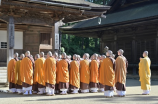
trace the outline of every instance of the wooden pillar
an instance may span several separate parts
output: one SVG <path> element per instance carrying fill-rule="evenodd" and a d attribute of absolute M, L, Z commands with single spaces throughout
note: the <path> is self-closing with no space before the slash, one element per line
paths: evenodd
<path fill-rule="evenodd" d="M 14 59 L 14 18 L 11 16 L 10 15 L 9 22 L 7 25 L 7 66 L 9 62 L 13 57 Z M 6 86 L 8 86 L 8 78 L 7 81 Z"/>
<path fill-rule="evenodd" d="M 52 52 L 56 51 L 55 50 L 55 26 L 52 26 L 52 35 L 51 33 L 52 37 L 51 35 L 52 39 Z"/>

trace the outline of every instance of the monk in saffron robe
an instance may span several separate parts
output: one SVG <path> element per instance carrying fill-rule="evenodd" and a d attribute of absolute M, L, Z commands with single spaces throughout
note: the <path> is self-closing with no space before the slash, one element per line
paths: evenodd
<path fill-rule="evenodd" d="M 19 94 L 23 93 L 22 87 L 22 83 L 20 73 L 20 68 L 22 59 L 26 56 L 23 54 L 21 54 L 20 59 L 20 60 L 16 62 L 15 69 L 15 77 L 16 75 L 15 82 L 16 80 L 15 84 L 16 82 L 16 87 L 18 94 Z"/>
<path fill-rule="evenodd" d="M 104 65 L 103 61 L 106 57 L 107 56 L 103 55 L 101 57 L 99 69 L 99 90 L 100 92 L 104 92 L 104 78 L 105 80 L 104 75 L 105 77 L 104 72 Z"/>
<path fill-rule="evenodd" d="M 60 75 L 58 76 L 60 76 L 59 81 L 59 87 L 60 91 L 63 91 L 59 94 L 64 95 L 66 95 L 69 87 L 69 73 L 68 66 L 69 66 L 68 62 L 66 58 L 66 53 L 62 53 L 62 60 L 60 60 L 59 64 L 60 66 L 58 70 L 59 70 Z"/>
<path fill-rule="evenodd" d="M 56 62 L 55 58 L 52 57 L 52 53 L 49 51 L 47 54 L 47 58 L 44 64 L 45 76 L 46 90 L 47 94 L 46 95 L 50 96 L 54 96 L 55 95 L 55 91 L 56 77 Z"/>
<path fill-rule="evenodd" d="M 98 75 L 99 63 L 97 59 L 98 59 L 98 55 L 96 54 L 93 55 L 93 60 L 91 61 L 90 68 L 90 91 L 94 93 L 98 92 L 99 81 L 98 80 Z"/>
<path fill-rule="evenodd" d="M 74 94 L 78 93 L 78 91 L 80 87 L 80 80 L 79 67 L 79 63 L 77 61 L 77 55 L 75 55 L 77 54 L 73 55 L 73 60 L 70 64 L 70 88 L 73 92 L 71 93 Z"/>
<path fill-rule="evenodd" d="M 90 76 L 89 63 L 89 54 L 87 53 L 86 52 L 83 56 L 84 61 L 83 59 L 80 63 L 80 85 L 81 93 L 88 93 L 89 91 Z"/>
<path fill-rule="evenodd" d="M 55 58 L 56 62 L 56 80 L 55 91 L 58 95 L 60 90 L 59 87 L 59 80 L 60 76 L 59 73 L 60 75 L 58 68 L 59 70 L 60 65 L 59 64 L 58 53 L 55 52 L 53 56 Z"/>
<path fill-rule="evenodd" d="M 141 83 L 141 88 L 143 91 L 142 95 L 149 95 L 151 89 L 151 85 L 150 87 L 151 83 L 150 81 L 151 75 L 150 67 L 151 63 L 150 58 L 148 56 L 148 51 L 144 51 L 143 56 L 145 58 L 140 58 L 139 68 L 139 72 L 140 80 L 139 80 Z"/>
<path fill-rule="evenodd" d="M 33 79 L 34 65 L 34 61 L 32 57 L 30 57 L 30 51 L 27 51 L 25 54 L 26 57 L 22 59 L 24 60 L 21 61 L 20 72 L 21 80 L 23 83 L 22 84 L 22 88 L 24 92 L 23 95 L 27 95 L 30 94 L 31 96 L 32 92 Z"/>
<path fill-rule="evenodd" d="M 77 61 L 80 66 L 80 62 L 81 60 L 80 55 L 77 55 Z"/>
<path fill-rule="evenodd" d="M 9 91 L 12 93 L 16 92 L 16 83 L 15 78 L 16 80 L 15 71 L 15 67 L 16 63 L 18 60 L 18 53 L 15 53 L 14 55 L 14 59 L 11 59 L 8 64 L 8 74 L 7 72 L 8 76 L 7 74 L 9 85 Z"/>
<path fill-rule="evenodd" d="M 40 53 L 40 55 L 37 54 L 36 58 L 37 56 L 37 58 L 35 62 L 34 78 L 34 83 L 36 84 L 37 90 L 38 91 L 40 92 L 36 93 L 40 95 L 44 93 L 45 93 L 45 75 L 44 68 L 45 58 L 43 58 L 44 54 L 45 53 Z M 43 57 L 40 57 L 41 56 Z"/>
<path fill-rule="evenodd" d="M 126 83 L 126 77 L 127 71 L 128 61 L 127 60 L 123 55 L 124 52 L 121 48 L 118 52 L 118 56 L 116 60 L 116 64 L 115 75 L 115 86 L 117 90 L 118 91 L 116 91 L 119 97 L 124 97 L 126 93 L 126 85 L 125 87 Z"/>
<path fill-rule="evenodd" d="M 109 49 L 106 53 L 106 57 L 107 56 L 103 61 L 103 68 L 104 70 L 102 76 L 102 81 L 104 82 L 102 82 L 104 86 L 104 96 L 110 98 L 108 97 L 113 97 L 114 93 L 114 89 L 115 83 L 114 84 L 115 76 L 115 61 L 112 57 L 112 53 L 114 53 L 110 50 Z"/>
<path fill-rule="evenodd" d="M 33 79 L 33 93 L 36 94 L 38 93 L 38 82 L 37 84 L 38 78 L 38 64 L 37 59 L 41 58 L 40 57 L 40 56 L 41 55 L 37 54 L 35 56 L 35 65 Z"/>

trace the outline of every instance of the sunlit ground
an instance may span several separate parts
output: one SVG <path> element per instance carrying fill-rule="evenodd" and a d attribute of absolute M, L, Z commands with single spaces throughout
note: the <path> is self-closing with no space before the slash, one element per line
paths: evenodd
<path fill-rule="evenodd" d="M 0 104 L 19 104 L 23 103 L 30 104 L 42 104 L 40 103 L 47 104 L 103 104 L 107 103 L 108 104 L 112 103 L 129 104 L 149 104 L 153 103 L 154 104 L 158 104 L 158 81 L 152 81 L 152 87 L 151 94 L 149 95 L 141 95 L 142 91 L 140 88 L 140 84 L 138 80 L 131 79 L 127 79 L 127 93 L 126 97 L 120 97 L 114 96 L 116 97 L 110 98 L 105 98 L 103 95 L 103 93 L 96 93 L 78 94 L 58 95 L 54 96 L 36 95 L 26 96 L 15 94 L 0 93 Z M 1 89 L 6 89 L 4 88 L 0 88 Z M 114 94 L 116 95 L 116 93 Z"/>

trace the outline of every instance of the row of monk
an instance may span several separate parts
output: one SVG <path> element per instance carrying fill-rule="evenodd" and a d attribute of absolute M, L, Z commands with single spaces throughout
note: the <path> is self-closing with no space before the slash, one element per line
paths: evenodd
<path fill-rule="evenodd" d="M 104 92 L 104 96 L 109 97 L 113 97 L 114 93 L 114 90 L 116 90 L 117 95 L 123 97 L 126 95 L 126 78 L 128 63 L 127 59 L 123 55 L 124 52 L 121 48 L 118 52 L 118 56 L 116 60 L 112 57 L 114 53 L 110 50 L 106 52 L 106 56 L 103 55 L 102 58 L 98 58 L 98 54 L 94 54 L 90 60 L 88 52 L 83 55 L 83 59 L 79 59 L 78 55 L 74 54 L 72 61 L 70 57 L 67 57 L 66 53 L 62 53 L 61 59 L 59 58 L 57 53 L 51 54 L 53 53 L 49 51 L 46 58 L 44 57 L 44 53 L 37 54 L 35 60 L 31 56 L 29 51 L 28 51 L 20 56 L 20 61 L 18 58 L 18 53 L 14 53 L 14 59 L 10 60 L 8 64 L 8 71 L 9 91 L 13 93 L 18 92 L 19 94 L 23 93 L 23 95 L 28 95 L 33 93 L 42 94 L 46 93 L 46 95 L 54 95 L 55 93 L 59 93 L 65 96 L 69 92 L 75 94 L 79 92 L 84 93 L 92 92 L 93 93 L 100 91 L 100 92 Z M 150 76 L 151 78 L 150 69 L 150 65 L 151 63 L 147 51 L 144 51 L 143 56 L 145 58 L 140 58 L 139 68 L 139 72 L 141 85 L 141 89 L 143 90 L 143 94 L 145 95 L 149 94 L 150 90 Z"/>

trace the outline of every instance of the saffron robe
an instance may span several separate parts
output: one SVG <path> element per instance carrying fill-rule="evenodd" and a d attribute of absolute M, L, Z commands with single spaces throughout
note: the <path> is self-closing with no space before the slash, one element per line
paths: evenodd
<path fill-rule="evenodd" d="M 23 82 L 22 86 L 24 87 L 28 87 L 32 85 L 33 83 L 33 70 L 34 64 L 30 57 L 26 57 L 24 58 L 23 58 L 22 62 L 21 60 L 20 71 L 21 81 Z"/>
<path fill-rule="evenodd" d="M 98 72 L 99 64 L 97 60 L 92 60 L 90 66 L 90 87 L 93 88 L 97 88 L 98 86 L 98 81 L 99 83 L 98 78 Z"/>
<path fill-rule="evenodd" d="M 15 77 L 15 82 L 17 86 L 17 90 L 18 88 L 21 89 L 22 88 L 22 84 L 21 77 L 20 72 L 21 74 L 20 70 L 22 70 L 20 68 L 21 64 L 21 60 L 20 60 L 16 62 L 15 69 L 15 73 L 16 79 Z"/>
<path fill-rule="evenodd" d="M 80 78 L 79 69 L 79 65 L 77 61 L 72 61 L 70 64 L 70 83 L 69 81 L 71 89 L 80 88 Z"/>
<path fill-rule="evenodd" d="M 69 65 L 67 60 L 66 59 L 62 59 L 61 61 L 60 59 L 59 66 L 60 64 L 59 71 L 59 77 L 60 75 L 59 82 L 59 89 L 68 89 L 69 87 L 69 74 L 68 65 Z"/>
<path fill-rule="evenodd" d="M 59 84 L 60 74 L 59 70 L 61 65 L 60 65 L 59 61 L 56 61 L 56 84 Z"/>
<path fill-rule="evenodd" d="M 39 58 L 35 61 L 35 65 L 34 76 L 34 83 L 37 83 L 38 85 L 39 88 L 41 86 L 39 85 L 44 86 L 45 86 L 45 76 L 44 65 L 45 59 L 43 58 Z"/>
<path fill-rule="evenodd" d="M 125 88 L 126 80 L 127 66 L 127 61 L 125 57 L 121 55 L 122 56 L 118 56 L 116 60 L 116 64 L 115 75 L 115 85 L 117 90 L 122 91 L 126 91 L 126 86 Z"/>
<path fill-rule="evenodd" d="M 18 61 L 18 59 L 14 58 L 16 59 L 11 59 L 8 64 L 8 74 L 7 72 L 8 76 L 7 74 L 9 84 L 9 88 L 16 88 L 16 84 L 15 86 L 16 82 L 15 78 L 16 79 L 15 73 L 15 69 L 16 61 Z"/>
<path fill-rule="evenodd" d="M 84 60 L 80 61 L 80 80 L 81 84 L 80 82 L 80 87 L 82 90 L 85 89 L 89 89 L 90 77 L 90 72 L 89 65 L 89 61 L 87 60 Z"/>
<path fill-rule="evenodd" d="M 55 90 L 56 78 L 56 62 L 55 58 L 51 57 L 50 57 L 46 59 L 44 65 L 45 79 L 46 87 L 54 88 Z"/>
<path fill-rule="evenodd" d="M 114 90 L 114 88 L 113 88 L 115 84 L 114 82 L 115 80 L 115 60 L 113 58 L 109 57 L 108 57 L 104 59 L 102 65 L 103 63 L 103 72 L 102 70 L 103 73 L 101 77 L 102 77 L 103 85 L 105 85 L 104 91 L 105 89 L 105 91 L 110 90 Z"/>
<path fill-rule="evenodd" d="M 104 88 L 104 82 L 105 78 L 103 77 L 105 77 L 104 72 L 104 65 L 103 60 L 100 60 L 99 73 L 99 78 L 100 88 Z"/>
<path fill-rule="evenodd" d="M 142 58 L 140 61 L 139 66 L 139 72 L 140 80 L 139 80 L 141 83 L 141 89 L 144 90 L 150 90 L 151 88 L 150 84 L 151 84 L 150 80 L 151 74 L 150 68 L 151 62 L 149 58 L 150 57 L 144 57 L 146 58 Z"/>

